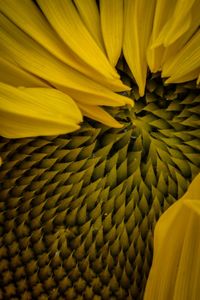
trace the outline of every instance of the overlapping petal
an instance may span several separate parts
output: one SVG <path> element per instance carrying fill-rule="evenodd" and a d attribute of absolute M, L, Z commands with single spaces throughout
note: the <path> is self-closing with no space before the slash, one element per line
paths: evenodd
<path fill-rule="evenodd" d="M 200 2 L 196 0 L 192 1 L 188 1 L 178 0 L 170 2 L 165 0 L 158 0 L 156 6 L 154 20 L 150 42 L 147 51 L 147 59 L 149 67 L 152 72 L 162 71 L 162 77 L 167 77 L 171 76 L 165 83 L 174 83 L 190 81 L 198 77 L 200 67 L 200 63 L 199 59 L 200 55 L 199 50 L 199 34 L 198 29 L 200 22 L 200 18 L 199 14 L 200 8 Z"/>
<path fill-rule="evenodd" d="M 125 88 L 119 79 L 112 78 L 112 80 L 106 77 L 106 73 L 102 65 L 103 77 L 100 73 L 101 69 L 96 70 L 95 72 L 94 65 L 90 66 L 84 63 L 83 59 L 78 58 L 73 52 L 62 40 L 56 33 L 44 17 L 41 12 L 35 4 L 30 0 L 14 1 L 16 0 L 7 0 L 2 2 L 0 7 L 0 11 L 11 20 L 15 24 L 52 54 L 63 62 L 86 75 L 94 80 L 107 85 L 111 89 L 116 90 L 122 90 Z M 82 40 L 77 40 L 77 42 L 80 46 Z M 28 17 L 31 15 L 31 19 Z M 101 52 L 100 48 L 99 50 L 100 54 Z"/>
<path fill-rule="evenodd" d="M 6 59 L 9 53 L 9 57 L 22 68 L 35 75 L 46 80 L 52 84 L 56 84 L 64 86 L 68 91 L 76 91 L 80 94 L 86 92 L 94 95 L 99 93 L 106 98 L 107 92 L 111 94 L 112 92 L 112 98 L 123 105 L 124 101 L 131 102 L 123 97 L 115 94 L 105 87 L 104 87 L 63 63 L 54 56 L 52 55 L 37 43 L 20 30 L 12 23 L 5 17 L 1 13 L 0 18 L 0 39 L 1 37 L 0 51 L 1 55 Z M 109 101 L 108 99 L 107 105 L 109 105 Z M 95 102 L 95 96 L 94 99 Z"/>
<path fill-rule="evenodd" d="M 173 61 L 169 61 L 169 60 L 164 64 L 162 73 L 164 77 L 169 76 L 171 77 L 165 81 L 167 82 L 165 83 L 175 83 L 187 81 L 197 78 L 200 70 L 200 30 L 198 30 L 194 35 L 181 50 L 174 58 Z M 193 75 L 188 78 L 188 74 L 192 73 L 193 71 Z"/>
<path fill-rule="evenodd" d="M 163 28 L 154 43 L 153 46 L 158 46 L 162 44 L 166 47 L 168 47 L 180 39 L 180 37 L 184 36 L 186 32 L 199 25 L 200 21 L 195 18 L 196 12 L 198 11 L 199 7 L 199 1 L 194 0 L 190 1 L 178 0 L 174 2 L 174 8 L 170 15 L 169 15 Z"/>
<path fill-rule="evenodd" d="M 120 128 L 123 127 L 123 124 L 121 124 L 116 120 L 108 113 L 105 110 L 98 106 L 94 106 L 85 104 L 78 103 L 79 107 L 83 114 L 84 115 L 92 119 L 94 119 L 108 126 L 116 128 Z"/>
<path fill-rule="evenodd" d="M 51 87 L 48 83 L 32 74 L 27 72 L 14 63 L 2 57 L 0 57 L 0 71 L 1 69 L 0 76 L 0 82 L 2 82 L 18 87 L 18 86 L 29 87 Z"/>
<path fill-rule="evenodd" d="M 156 4 L 154 15 L 153 25 L 151 29 L 152 30 L 150 42 L 147 49 L 147 54 L 146 52 L 147 57 L 148 65 L 151 71 L 152 72 L 156 72 L 160 70 L 161 68 L 162 59 L 164 51 L 164 49 L 163 45 L 162 45 L 158 47 L 153 47 L 154 44 L 165 24 L 171 16 L 173 12 L 175 5 L 175 1 L 171 1 L 170 6 L 168 1 L 167 0 L 163 0 L 161 1 L 157 1 Z"/>
<path fill-rule="evenodd" d="M 101 29 L 100 22 L 100 16 L 97 4 L 98 3 L 94 0 L 89 0 L 85 1 L 79 0 L 74 0 L 75 3 L 78 11 L 82 19 L 88 30 L 99 46 L 103 51 L 105 51 L 104 46 Z"/>
<path fill-rule="evenodd" d="M 76 104 L 70 97 L 63 93 L 54 89 L 44 88 L 16 88 L 6 84 L 0 83 L 0 135 L 9 138 L 16 138 L 46 135 L 54 135 L 71 132 L 76 130 L 80 127 L 79 124 L 82 120 L 82 115 Z"/>
<path fill-rule="evenodd" d="M 119 80 L 119 76 L 113 67 L 109 63 L 105 55 L 102 51 L 98 46 L 88 31 L 81 19 L 71 0 L 60 0 L 56 1 L 50 0 L 37 0 L 40 6 L 48 20 L 60 37 L 71 50 L 77 58 L 79 60 L 90 66 L 94 70 L 102 76 L 114 84 L 116 80 L 122 89 L 122 85 Z M 98 74 L 96 75 L 98 79 Z"/>

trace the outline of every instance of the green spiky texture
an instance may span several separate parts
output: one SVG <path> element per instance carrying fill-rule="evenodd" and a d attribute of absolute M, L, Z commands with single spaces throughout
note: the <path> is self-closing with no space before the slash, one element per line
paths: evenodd
<path fill-rule="evenodd" d="M 107 300 L 122 299 L 142 299 L 152 259 L 153 229 L 160 215 L 185 192 L 190 182 L 199 171 L 200 161 L 198 154 L 199 148 L 199 91 L 193 84 L 163 87 L 157 77 L 152 77 L 147 84 L 146 96 L 138 101 L 137 90 L 133 88 L 130 96 L 137 100 L 133 110 L 113 111 L 114 116 L 125 123 L 123 129 L 111 129 L 102 125 L 86 122 L 79 131 L 65 136 L 29 138 L 12 140 L 2 138 L 0 142 L 0 152 L 4 162 L 0 170 L 1 191 L 0 196 L 0 299 L 36 299 L 40 300 L 49 299 L 76 299 Z"/>

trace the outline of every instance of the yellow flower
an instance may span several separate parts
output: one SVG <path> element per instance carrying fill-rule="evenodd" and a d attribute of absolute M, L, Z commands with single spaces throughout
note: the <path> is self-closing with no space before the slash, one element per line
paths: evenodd
<path fill-rule="evenodd" d="M 194 0 L 85 0 L 1 0 L 0 5 L 0 134 L 0 150 L 3 160 L 0 170 L 1 189 L 0 194 L 0 224 L 3 234 L 0 238 L 0 271 L 4 288 L 0 290 L 0 299 L 59 299 L 142 299 L 151 263 L 153 235 L 155 224 L 154 259 L 146 289 L 145 300 L 182 300 L 198 298 L 199 265 L 194 262 L 198 260 L 199 246 L 197 238 L 199 231 L 199 192 L 192 201 L 182 199 L 172 204 L 183 195 L 190 183 L 198 173 L 200 168 L 199 147 L 199 123 L 200 43 L 200 0 Z M 198 192 L 198 185 L 196 180 L 192 187 L 194 193 Z M 185 228 L 185 220 L 188 216 L 190 223 Z"/>

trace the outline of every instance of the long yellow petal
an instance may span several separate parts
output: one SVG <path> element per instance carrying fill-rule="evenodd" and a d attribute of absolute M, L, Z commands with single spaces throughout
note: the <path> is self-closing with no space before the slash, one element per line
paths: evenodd
<path fill-rule="evenodd" d="M 123 30 L 123 0 L 101 0 L 100 3 L 100 9 L 101 25 L 103 37 L 104 42 L 108 58 L 109 58 L 110 63 L 114 66 L 116 65 L 121 53 L 122 48 Z"/>
<path fill-rule="evenodd" d="M 117 78 L 119 77 L 116 71 L 112 68 L 101 49 L 99 48 L 94 40 L 89 33 L 81 19 L 76 9 L 71 0 L 37 0 L 43 12 L 55 30 L 58 34 L 68 46 L 76 55 L 80 60 L 82 60 L 103 75 L 108 78 Z"/>
<path fill-rule="evenodd" d="M 69 94 L 76 102 L 83 104 L 94 106 L 102 105 L 107 106 L 113 106 L 113 107 L 126 105 L 133 106 L 134 104 L 133 100 L 125 96 L 121 96 L 120 94 L 113 93 L 113 92 L 101 86 L 96 87 L 96 92 L 95 90 L 92 92 L 88 90 L 82 91 L 67 89 L 66 88 L 59 85 L 55 85 L 57 88 L 65 93 Z"/>
<path fill-rule="evenodd" d="M 178 300 L 195 300 L 199 299 L 200 291 L 200 257 L 199 253 L 200 249 L 200 192 L 199 188 L 200 180 L 200 173 L 194 180 L 189 188 L 188 192 L 178 201 L 173 205 L 162 215 L 157 224 L 155 229 L 154 246 L 154 252 L 153 263 L 147 283 L 144 300 L 167 300 L 171 299 Z"/>
<path fill-rule="evenodd" d="M 104 51 L 105 51 L 103 41 L 101 30 L 100 21 L 100 17 L 99 12 L 96 1 L 94 0 L 89 0 L 85 1 L 81 0 L 74 0 L 75 3 L 79 13 L 85 25 L 92 36 L 100 48 Z"/>
<path fill-rule="evenodd" d="M 199 12 L 200 10 L 200 1 L 196 1 L 192 7 L 191 10 L 191 22 L 189 27 L 187 31 L 178 38 L 175 42 L 171 44 L 167 47 L 165 49 L 163 57 L 163 64 L 166 63 L 168 62 L 166 61 L 172 61 L 177 54 L 190 39 L 196 31 L 198 27 L 200 24 Z M 162 75 L 164 78 L 163 74 Z"/>
<path fill-rule="evenodd" d="M 195 2 L 195 0 L 188 1 L 182 0 L 177 0 L 175 8 L 171 18 L 169 18 L 162 30 L 157 40 L 156 40 L 154 45 L 158 45 L 162 44 L 166 47 L 172 44 L 173 43 L 180 37 L 190 28 L 192 20 L 192 13 L 191 9 Z"/>
<path fill-rule="evenodd" d="M 25 71 L 16 65 L 1 57 L 0 58 L 0 82 L 2 82 L 18 87 L 18 86 L 31 87 L 48 87 L 48 84 L 41 80 L 35 76 Z"/>
<path fill-rule="evenodd" d="M 44 16 L 35 4 L 30 0 L 22 0 L 18 1 L 12 0 L 6 0 L 1 2 L 0 11 L 16 24 L 20 28 L 41 45 L 56 57 L 65 63 L 96 81 L 106 85 L 106 86 L 115 91 L 119 91 L 126 90 L 126 87 L 122 84 L 120 80 L 116 78 L 110 78 L 106 77 L 106 72 L 104 75 L 102 70 L 101 75 L 99 70 L 95 70 L 92 65 L 86 65 L 81 59 L 77 59 L 77 57 L 73 52 L 58 36 L 56 32 L 52 28 L 47 21 Z M 80 43 L 79 44 L 79 50 L 80 48 Z"/>
<path fill-rule="evenodd" d="M 18 1 L 12 0 L 4 0 L 6 1 L 1 1 L 0 10 L 6 16 L 11 20 L 20 28 L 29 35 L 35 40 L 47 49 L 54 55 L 58 58 L 67 63 L 74 59 L 71 54 L 68 58 L 69 53 L 65 45 L 62 41 L 55 33 L 44 17 L 41 12 L 34 3 L 30 0 L 22 0 Z"/>
<path fill-rule="evenodd" d="M 145 86 L 146 82 L 147 68 L 146 51 L 150 36 L 152 27 L 154 11 L 155 7 L 155 1 L 137 0 L 134 1 L 130 0 L 125 0 L 125 24 L 124 35 L 123 50 L 125 58 L 134 77 L 139 87 L 140 96 L 144 95 Z"/>
<path fill-rule="evenodd" d="M 79 103 L 78 105 L 83 114 L 84 115 L 92 119 L 100 122 L 108 126 L 116 128 L 120 128 L 123 127 L 123 124 L 121 124 L 116 120 L 102 108 L 97 106 L 84 105 Z"/>
<path fill-rule="evenodd" d="M 82 120 L 82 116 L 76 104 L 70 97 L 63 93 L 54 89 L 44 88 L 16 88 L 0 82 L 0 135 L 9 138 L 16 138 L 45 135 L 55 135 L 62 134 L 74 131 L 79 128 L 79 124 Z"/>
<path fill-rule="evenodd" d="M 164 64 L 163 67 L 163 73 L 162 71 L 163 76 L 167 76 L 171 75 L 171 77 L 165 82 L 168 83 L 172 83 L 181 82 L 185 81 L 184 78 L 187 74 L 200 68 L 200 31 L 199 29 L 196 33 L 180 52 L 174 57 L 173 61 L 169 62 L 169 61 Z"/>
<path fill-rule="evenodd" d="M 147 53 L 147 57 L 148 65 L 150 69 L 152 72 L 156 72 L 161 70 L 161 67 L 162 59 L 164 51 L 164 46 L 154 47 L 153 46 L 160 33 L 168 20 L 172 15 L 175 7 L 176 1 L 171 1 L 169 6 L 169 1 L 167 0 L 163 0 L 161 1 L 157 1 L 156 4 L 154 20 L 152 29 L 152 33 L 149 45 L 148 46 Z M 147 1 L 150 2 L 152 1 Z"/>
<path fill-rule="evenodd" d="M 184 75 L 182 75 L 177 78 L 175 78 L 171 77 L 165 80 L 166 85 L 167 84 L 172 83 L 179 83 L 191 81 L 197 79 L 200 71 L 200 67 L 198 68 L 197 68 L 189 72 Z"/>
<path fill-rule="evenodd" d="M 21 67 L 29 72 L 34 74 L 39 77 L 45 79 L 53 85 L 62 86 L 66 93 L 72 96 L 77 95 L 80 100 L 84 102 L 84 97 L 88 94 L 92 102 L 98 105 L 98 99 L 100 99 L 102 106 L 104 101 L 104 105 L 113 106 L 120 106 L 126 104 L 132 105 L 132 101 L 128 98 L 114 93 L 108 89 L 96 83 L 70 67 L 64 64 L 53 56 L 37 43 L 27 36 L 0 13 L 0 53 L 2 57 L 7 57 L 8 55 Z"/>

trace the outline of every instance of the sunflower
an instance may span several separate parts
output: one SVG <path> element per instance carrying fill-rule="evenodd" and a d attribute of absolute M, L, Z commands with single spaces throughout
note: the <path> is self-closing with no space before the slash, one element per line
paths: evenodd
<path fill-rule="evenodd" d="M 70 299 L 133 299 L 174 300 L 199 299 L 199 242 L 196 238 L 200 232 L 199 219 L 198 175 L 183 198 L 188 187 L 199 171 L 200 164 L 199 149 L 199 135 L 200 29 L 200 0 L 176 0 L 171 2 L 164 0 L 55 0 L 0 0 L 0 154 L 2 161 L 0 172 L 1 187 L 0 196 L 0 299 Z"/>

